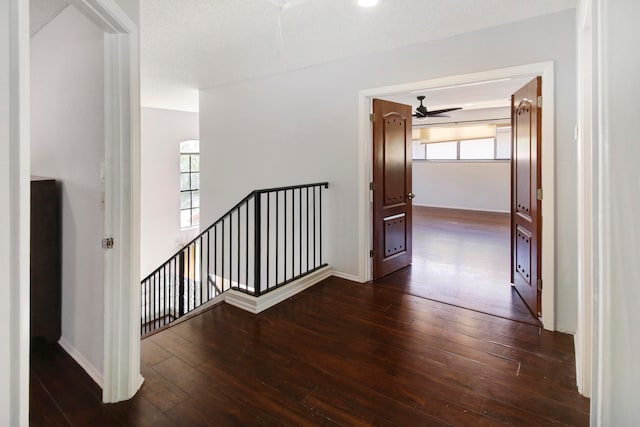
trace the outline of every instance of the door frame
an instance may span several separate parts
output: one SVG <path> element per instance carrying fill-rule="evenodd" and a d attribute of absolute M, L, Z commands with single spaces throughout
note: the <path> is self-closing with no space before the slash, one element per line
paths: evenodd
<path fill-rule="evenodd" d="M 372 197 L 369 187 L 372 177 L 372 126 L 369 118 L 372 111 L 372 99 L 378 96 L 424 89 L 512 77 L 542 76 L 542 88 L 543 104 L 542 139 L 542 186 L 544 193 L 542 204 L 543 225 L 542 234 L 542 276 L 544 287 L 542 298 L 542 315 L 541 320 L 545 329 L 555 330 L 555 173 L 555 111 L 554 94 L 555 90 L 553 61 L 548 61 L 471 73 L 366 89 L 359 91 L 359 200 L 358 207 L 359 229 L 359 278 L 363 283 L 372 279 L 372 265 L 369 255 L 373 239 L 372 232 Z"/>
<path fill-rule="evenodd" d="M 4 344 L 0 352 L 0 374 L 5 380 L 0 386 L 0 425 L 27 426 L 29 421 L 29 406 L 30 286 L 30 138 L 29 107 L 30 103 L 29 84 L 29 0 L 10 0 L 0 4 L 0 60 L 4 66 L 0 69 L 0 232 L 3 238 L 0 242 L 0 274 L 4 283 L 0 290 L 0 338 Z"/>
<path fill-rule="evenodd" d="M 110 189 L 111 205 L 105 213 L 105 219 L 111 222 L 113 235 L 121 239 L 119 248 L 111 254 L 105 276 L 115 279 L 105 281 L 105 342 L 103 400 L 107 402 L 131 398 L 143 383 L 140 374 L 139 296 L 139 201 L 140 197 L 139 184 L 140 144 L 139 131 L 139 53 L 138 28 L 113 0 L 74 0 L 75 6 L 105 31 L 105 112 L 106 124 L 105 145 L 115 154 L 106 167 L 106 173 L 116 180 Z M 30 126 L 29 0 L 11 0 L 0 9 L 3 30 L 0 37 L 8 48 L 0 52 L 10 65 L 8 73 L 0 73 L 0 92 L 8 108 L 0 110 L 0 131 L 9 134 L 7 151 L 9 168 L 0 188 L 0 197 L 9 202 L 2 214 L 2 227 L 11 230 L 7 244 L 1 248 L 4 256 L 7 249 L 5 277 L 9 283 L 1 303 L 3 313 L 10 313 L 0 330 L 8 345 L 0 354 L 2 372 L 9 379 L 0 392 L 7 411 L 0 414 L 2 424 L 24 426 L 28 425 L 29 403 L 29 304 L 30 168 L 29 161 L 30 141 L 29 130 Z"/>
<path fill-rule="evenodd" d="M 104 321 L 103 402 L 108 403 L 131 399 L 139 389 L 144 381 L 140 373 L 140 272 L 140 113 L 139 58 L 139 28 L 113 0 L 72 0 L 72 4 L 104 31 L 105 137 L 105 237 L 115 238 L 113 248 L 105 251 L 104 306 Z"/>
<path fill-rule="evenodd" d="M 597 230 L 597 184 L 596 179 L 598 158 L 594 139 L 597 135 L 597 123 L 594 106 L 595 80 L 597 76 L 593 66 L 595 39 L 593 28 L 593 19 L 592 0 L 578 2 L 577 13 L 577 123 L 576 133 L 578 168 L 578 203 L 577 216 L 578 234 L 578 325 L 574 336 L 576 363 L 576 379 L 578 391 L 587 398 L 592 396 L 593 349 L 595 340 L 593 333 L 594 329 L 593 302 L 594 289 L 597 284 L 596 254 Z"/>

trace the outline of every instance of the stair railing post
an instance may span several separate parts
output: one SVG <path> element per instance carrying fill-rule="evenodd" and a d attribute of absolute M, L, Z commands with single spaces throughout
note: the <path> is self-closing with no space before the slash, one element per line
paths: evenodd
<path fill-rule="evenodd" d="M 178 302 L 178 317 L 182 317 L 185 313 L 185 268 L 184 263 L 185 265 L 185 260 L 184 251 L 179 252 L 179 267 L 178 265 L 179 272 L 178 276 L 179 284 L 178 293 L 179 297 Z"/>
<path fill-rule="evenodd" d="M 261 293 L 261 198 L 262 194 L 260 192 L 256 192 L 254 199 L 254 255 L 254 292 L 255 296 L 259 296 Z"/>

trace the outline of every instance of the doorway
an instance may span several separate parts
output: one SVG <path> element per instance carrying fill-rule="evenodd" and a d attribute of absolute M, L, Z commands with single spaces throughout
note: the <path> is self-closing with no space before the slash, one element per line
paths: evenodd
<path fill-rule="evenodd" d="M 138 28 L 116 3 L 100 0 L 79 0 L 68 6 L 64 16 L 53 16 L 49 24 L 59 18 L 77 22 L 81 27 L 71 28 L 58 20 L 55 30 L 58 48 L 66 42 L 78 44 L 83 56 L 90 56 L 91 69 L 87 69 L 81 57 L 77 67 L 57 73 L 61 80 L 48 82 L 48 73 L 40 72 L 44 90 L 59 91 L 60 98 L 45 96 L 35 100 L 52 102 L 51 110 L 63 117 L 60 123 L 52 119 L 52 130 L 42 126 L 46 118 L 45 110 L 34 123 L 42 132 L 42 140 L 45 145 L 59 137 L 56 130 L 77 134 L 67 144 L 66 153 L 62 157 L 34 159 L 47 175 L 61 170 L 65 173 L 83 171 L 82 176 L 64 178 L 68 186 L 87 207 L 79 210 L 67 209 L 67 221 L 62 233 L 82 242 L 69 250 L 70 245 L 63 244 L 68 254 L 65 258 L 87 274 L 94 266 L 99 273 L 90 277 L 73 277 L 75 284 L 85 285 L 67 292 L 67 307 L 62 309 L 68 317 L 63 324 L 63 338 L 67 337 L 67 352 L 102 386 L 103 402 L 114 402 L 132 397 L 142 384 L 139 366 L 139 331 L 134 326 L 139 324 L 139 102 Z M 77 105 L 94 95 L 91 104 L 91 118 L 82 117 L 85 111 L 77 111 Z M 93 265 L 78 265 L 79 253 L 85 250 L 92 253 Z M 69 37 L 74 30 L 86 31 L 91 45 L 81 45 L 85 37 Z M 82 232 L 88 223 L 93 226 L 91 235 Z M 83 91 L 84 82 L 90 82 L 91 91 Z M 53 63 L 65 55 L 53 59 L 49 54 L 48 62 Z M 71 99 L 77 91 L 78 99 Z M 47 130 L 52 133 L 47 141 Z M 59 161 L 58 165 L 47 164 Z"/>
<path fill-rule="evenodd" d="M 368 106 L 372 98 L 382 98 L 409 93 L 413 95 L 425 89 L 433 92 L 446 89 L 470 87 L 483 82 L 495 82 L 541 75 L 545 82 L 543 86 L 543 97 L 551 97 L 553 93 L 553 64 L 543 63 L 467 75 L 455 76 L 447 78 L 367 90 L 361 92 L 361 107 L 364 118 L 368 119 Z M 545 111 L 545 118 L 542 131 L 544 144 L 542 152 L 543 162 L 543 184 L 546 194 L 542 206 L 545 217 L 545 225 L 551 224 L 544 229 L 543 244 L 543 268 L 542 275 L 545 279 L 545 290 L 542 303 L 542 323 L 546 329 L 554 329 L 553 262 L 553 198 L 548 195 L 553 192 L 553 106 L 550 102 Z M 490 223 L 494 229 L 509 233 L 510 227 L 505 222 L 504 215 L 493 214 L 485 215 L 479 214 L 469 215 L 463 210 L 448 212 L 443 216 L 443 212 L 418 208 L 414 216 L 414 230 L 421 229 L 435 237 L 436 231 L 443 234 L 443 219 L 455 217 L 457 222 L 464 228 L 478 230 L 478 223 Z M 449 269 L 449 279 L 454 280 L 460 274 L 468 273 L 473 263 L 470 259 L 460 262 L 461 255 L 447 267 L 441 262 L 432 262 L 430 268 L 426 268 L 421 255 L 420 230 L 414 236 L 414 266 L 386 280 L 398 282 L 403 274 L 405 280 L 412 276 L 411 292 L 420 292 L 419 287 L 415 285 L 421 281 L 420 277 L 428 279 L 434 266 Z M 508 285 L 510 281 L 507 275 L 505 287 L 510 304 L 507 304 L 511 312 L 499 312 L 489 313 L 524 321 L 535 321 L 515 292 Z M 479 308 L 478 304 L 482 305 L 482 298 L 477 298 L 457 287 L 455 292 L 447 294 L 441 291 L 438 297 L 423 295 L 427 297 L 460 306 L 461 296 L 472 302 L 473 307 L 466 307 L 479 311 L 490 312 L 485 301 L 485 309 Z M 364 126 L 364 120 L 361 127 L 363 161 L 363 176 L 370 180 L 370 146 L 370 132 Z M 505 270 L 495 269 L 484 277 L 489 280 L 493 275 L 505 277 L 509 270 L 509 248 L 507 243 L 506 250 Z M 371 242 L 372 237 L 370 219 L 363 216 L 362 220 L 366 227 L 363 241 Z M 421 226 L 421 221 L 428 217 L 432 224 L 441 223 L 437 230 L 426 231 L 425 227 Z M 363 256 L 361 270 L 366 280 L 372 279 L 371 270 Z M 367 194 L 362 199 L 365 212 L 370 211 L 371 196 Z M 456 239 L 456 231 L 449 227 L 451 234 L 444 239 L 450 243 Z M 482 251 L 500 253 L 499 245 L 494 243 L 494 248 Z M 461 247 L 470 240 L 463 239 L 459 234 L 458 242 Z M 473 262 L 482 263 L 482 256 Z M 438 277 L 447 277 L 441 270 Z M 505 244 L 501 245 L 504 257 Z M 414 186 L 414 193 L 420 197 Z M 444 108 L 450 105 L 438 105 Z M 478 221 L 474 225 L 474 216 Z M 424 246 L 425 251 L 432 250 Z M 446 252 L 441 247 L 440 252 Z"/>

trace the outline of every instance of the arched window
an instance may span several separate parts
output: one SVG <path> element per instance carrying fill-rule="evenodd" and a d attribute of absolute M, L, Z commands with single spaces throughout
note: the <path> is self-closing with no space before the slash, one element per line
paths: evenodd
<path fill-rule="evenodd" d="M 182 229 L 199 226 L 200 200 L 200 176 L 199 153 L 199 140 L 188 140 L 180 143 L 180 225 Z"/>

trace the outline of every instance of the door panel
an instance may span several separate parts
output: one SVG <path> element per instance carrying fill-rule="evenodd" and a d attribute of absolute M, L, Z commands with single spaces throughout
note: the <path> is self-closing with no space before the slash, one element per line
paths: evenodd
<path fill-rule="evenodd" d="M 406 215 L 402 213 L 387 218 L 383 218 L 384 224 L 384 237 L 385 249 L 384 254 L 386 258 L 401 253 L 406 250 Z"/>
<path fill-rule="evenodd" d="M 538 288 L 538 280 L 541 276 L 541 229 L 542 225 L 541 202 L 538 198 L 538 191 L 541 187 L 541 109 L 538 105 L 538 100 L 541 93 L 541 78 L 537 77 L 512 95 L 512 110 L 511 114 L 513 146 L 512 173 L 512 207 L 511 211 L 512 221 L 512 281 L 516 289 L 534 315 L 541 316 L 541 292 Z"/>
<path fill-rule="evenodd" d="M 374 252 L 373 277 L 378 278 L 409 265 L 411 261 L 411 219 L 412 213 L 411 190 L 412 186 L 411 175 L 411 138 L 412 134 L 411 123 L 412 106 L 374 99 L 373 104 L 374 119 L 373 128 L 373 169 L 374 181 L 373 204 L 373 248 Z"/>

